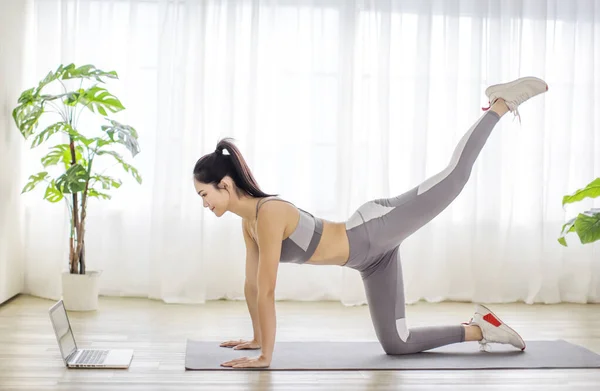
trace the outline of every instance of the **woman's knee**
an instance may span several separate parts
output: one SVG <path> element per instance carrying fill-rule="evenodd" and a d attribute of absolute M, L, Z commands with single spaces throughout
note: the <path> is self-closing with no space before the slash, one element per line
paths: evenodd
<path fill-rule="evenodd" d="M 400 346 L 389 346 L 383 348 L 384 352 L 388 355 L 403 355 L 415 353 L 415 352 L 409 350 L 404 347 Z"/>
<path fill-rule="evenodd" d="M 381 345 L 384 351 L 387 355 L 400 355 L 416 353 L 418 351 L 414 351 L 414 347 L 404 342 L 399 338 L 397 340 L 389 341 L 384 341 L 386 340 L 380 341 Z"/>

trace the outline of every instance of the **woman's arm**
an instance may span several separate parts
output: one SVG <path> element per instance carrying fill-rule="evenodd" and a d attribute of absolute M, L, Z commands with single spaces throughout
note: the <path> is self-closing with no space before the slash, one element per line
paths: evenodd
<path fill-rule="evenodd" d="M 254 341 L 261 344 L 260 329 L 258 315 L 258 308 L 257 295 L 258 291 L 257 278 L 259 255 L 258 245 L 250 235 L 244 219 L 242 224 L 244 239 L 246 247 L 246 265 L 244 291 L 245 296 L 252 323 L 254 336 Z"/>
<path fill-rule="evenodd" d="M 277 273 L 280 259 L 283 235 L 284 235 L 285 223 L 281 217 L 282 211 L 277 203 L 269 203 L 262 206 L 257 223 L 257 227 L 259 254 L 257 281 L 258 290 L 257 294 L 258 308 L 258 315 L 261 333 L 262 356 L 270 363 L 274 348 L 276 329 L 276 320 L 274 296 L 275 292 Z"/>
<path fill-rule="evenodd" d="M 278 203 L 271 202 L 261 206 L 257 223 L 258 260 L 257 271 L 257 286 L 256 295 L 258 326 L 260 330 L 261 348 L 261 355 L 257 357 L 244 357 L 231 360 L 221 364 L 222 366 L 238 368 L 259 367 L 268 367 L 272 361 L 275 339 L 276 323 L 274 293 L 284 231 L 285 223 L 281 217 L 284 212 Z"/>

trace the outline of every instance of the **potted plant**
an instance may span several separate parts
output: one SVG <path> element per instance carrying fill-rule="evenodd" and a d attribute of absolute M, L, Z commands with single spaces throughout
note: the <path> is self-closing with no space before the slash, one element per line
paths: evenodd
<path fill-rule="evenodd" d="M 569 232 L 576 232 L 579 237 L 582 244 L 594 242 L 600 239 L 600 208 L 593 208 L 588 211 L 582 212 L 563 225 L 561 234 L 558 240 L 560 244 L 566 247 L 567 245 L 565 237 Z M 585 187 L 576 191 L 572 194 L 563 197 L 562 205 L 575 202 L 580 201 L 587 197 L 594 198 L 600 196 L 600 178 L 597 178 Z"/>
<path fill-rule="evenodd" d="M 113 163 L 120 166 L 141 185 L 142 179 L 137 169 L 127 163 L 115 148 L 126 148 L 133 157 L 140 151 L 137 132 L 134 128 L 110 119 L 108 115 L 125 109 L 118 99 L 103 87 L 106 79 L 119 79 L 115 71 L 105 72 L 92 65 L 77 67 L 73 64 L 65 66 L 61 64 L 56 71 L 49 73 L 37 86 L 24 91 L 18 100 L 18 105 L 12 113 L 16 125 L 26 140 L 33 138 L 30 149 L 49 142 L 49 138 L 63 142 L 49 147 L 50 152 L 40 160 L 46 170 L 30 176 L 21 193 L 30 191 L 43 182 L 46 186 L 43 199 L 55 203 L 65 200 L 70 218 L 69 255 L 69 268 L 62 273 L 62 294 L 66 309 L 82 311 L 98 309 L 98 278 L 102 271 L 86 270 L 85 241 L 86 215 L 89 197 L 108 200 L 112 197 L 105 191 L 122 186 L 121 180 L 93 171 L 95 159 L 111 159 Z M 95 133 L 84 132 L 77 126 L 82 112 L 92 115 L 103 123 Z M 57 121 L 38 132 L 38 124 L 42 115 L 58 116 Z M 51 86 L 58 88 L 55 94 L 43 93 Z M 52 169 L 57 175 L 50 175 Z"/>

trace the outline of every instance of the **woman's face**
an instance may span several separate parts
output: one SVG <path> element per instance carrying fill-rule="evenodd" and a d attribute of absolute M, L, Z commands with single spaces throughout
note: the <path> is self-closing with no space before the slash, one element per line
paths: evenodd
<path fill-rule="evenodd" d="M 194 184 L 196 191 L 203 201 L 203 206 L 211 211 L 218 217 L 222 216 L 227 210 L 229 202 L 229 193 L 225 189 L 223 180 L 217 185 L 218 189 L 215 188 L 212 184 L 208 184 L 194 180 Z"/>

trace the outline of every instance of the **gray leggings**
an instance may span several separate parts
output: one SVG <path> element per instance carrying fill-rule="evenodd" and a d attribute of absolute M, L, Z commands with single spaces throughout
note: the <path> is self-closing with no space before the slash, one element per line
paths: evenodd
<path fill-rule="evenodd" d="M 464 329 L 461 325 L 407 328 L 405 317 L 405 300 L 399 247 L 404 240 L 439 214 L 458 196 L 468 181 L 473 166 L 479 154 L 500 117 L 496 112 L 489 111 L 482 115 L 463 137 L 456 148 L 449 166 L 441 172 L 405 193 L 393 198 L 372 200 L 362 205 L 345 223 L 350 247 L 350 255 L 346 266 L 359 271 L 363 280 L 370 312 L 377 337 L 386 353 L 393 355 L 415 353 L 454 343 L 463 342 L 465 337 Z"/>

